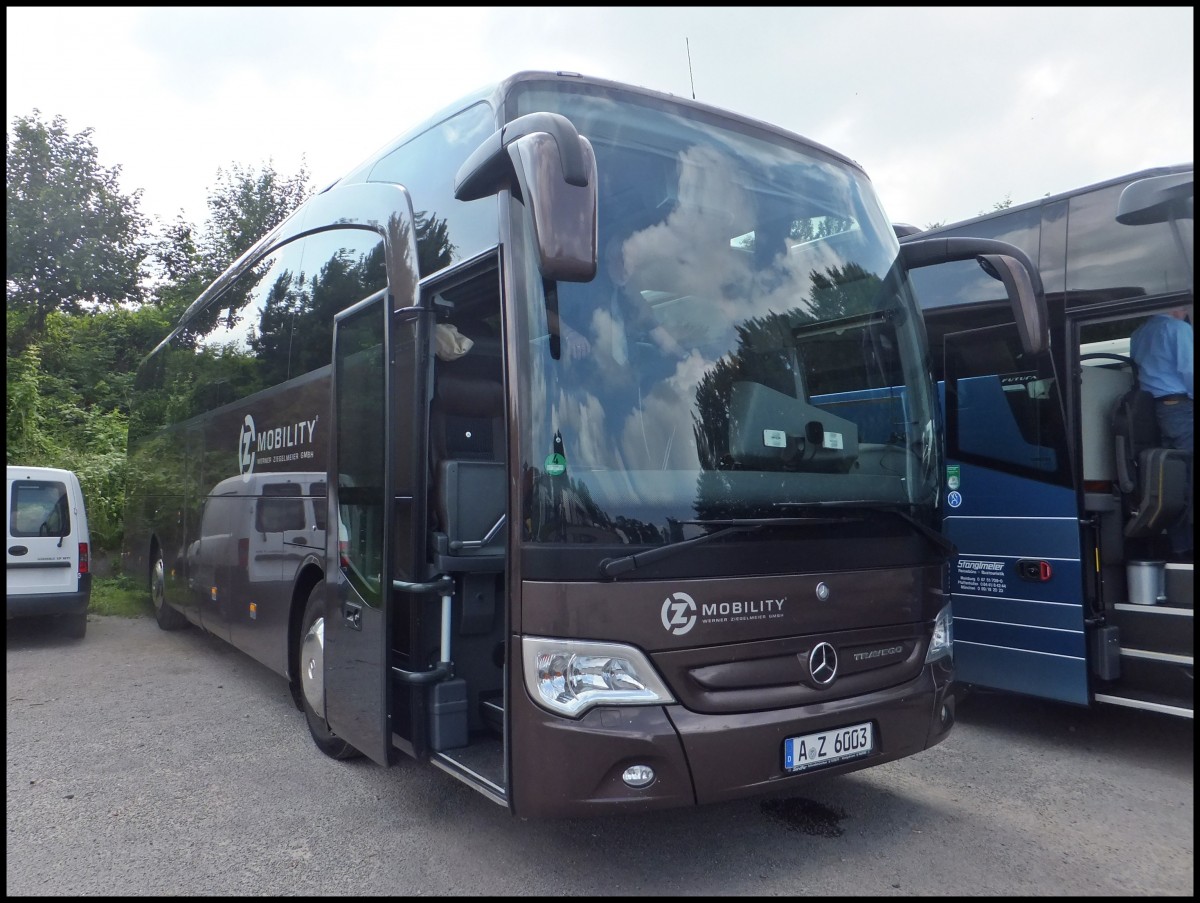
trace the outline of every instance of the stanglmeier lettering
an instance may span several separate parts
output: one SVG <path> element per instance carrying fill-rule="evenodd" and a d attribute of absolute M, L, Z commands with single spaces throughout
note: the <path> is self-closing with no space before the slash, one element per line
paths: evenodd
<path fill-rule="evenodd" d="M 319 419 L 319 415 L 311 420 L 303 421 L 281 427 L 260 431 L 258 435 L 257 448 L 259 452 L 275 450 L 313 442 L 316 426 Z"/>
<path fill-rule="evenodd" d="M 998 561 L 989 561 L 966 559 L 961 559 L 958 563 L 958 569 L 960 572 L 967 571 L 984 571 L 995 572 L 1004 570 L 1004 562 Z"/>
<path fill-rule="evenodd" d="M 705 603 L 702 607 L 702 615 L 706 617 L 755 614 L 768 614 L 774 612 L 781 612 L 783 604 L 786 600 L 785 596 L 779 599 L 756 600 L 744 602 Z"/>

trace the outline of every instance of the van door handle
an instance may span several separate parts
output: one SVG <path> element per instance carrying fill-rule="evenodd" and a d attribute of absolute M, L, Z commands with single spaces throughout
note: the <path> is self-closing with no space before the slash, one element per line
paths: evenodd
<path fill-rule="evenodd" d="M 357 603 L 351 602 L 345 602 L 343 609 L 344 620 L 347 626 L 353 629 L 362 631 L 362 606 Z"/>
<path fill-rule="evenodd" d="M 28 548 L 21 545 L 15 545 L 8 548 L 8 554 L 16 556 L 24 555 L 28 553 Z"/>

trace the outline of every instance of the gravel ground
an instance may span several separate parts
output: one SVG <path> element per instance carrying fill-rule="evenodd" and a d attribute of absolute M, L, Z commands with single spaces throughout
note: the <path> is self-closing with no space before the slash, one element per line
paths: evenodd
<path fill-rule="evenodd" d="M 1119 709 L 1091 711 L 1003 695 L 971 695 L 949 740 L 918 756 L 840 778 L 817 779 L 802 797 L 746 801 L 703 808 L 592 820 L 536 822 L 517 819 L 438 770 L 409 761 L 388 770 L 364 760 L 337 763 L 317 753 L 281 678 L 197 629 L 162 633 L 151 619 L 91 618 L 86 639 L 73 641 L 36 622 L 7 623 L 7 894 L 20 895 L 788 895 L 955 895 L 1156 896 L 1193 894 L 1193 722 Z"/>

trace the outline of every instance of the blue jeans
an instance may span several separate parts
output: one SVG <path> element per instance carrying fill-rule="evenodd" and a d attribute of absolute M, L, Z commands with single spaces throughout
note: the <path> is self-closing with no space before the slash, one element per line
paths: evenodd
<path fill-rule="evenodd" d="M 1184 450 L 1191 453 L 1193 449 L 1194 404 L 1192 399 L 1177 399 L 1170 401 L 1156 400 L 1155 405 L 1156 418 L 1166 447 Z"/>
<path fill-rule="evenodd" d="M 1171 402 L 1156 400 L 1155 411 L 1164 446 L 1188 452 L 1187 473 L 1187 506 L 1185 514 L 1167 530 L 1173 551 L 1181 554 L 1190 552 L 1193 547 L 1193 441 L 1194 403 L 1192 399 L 1178 399 Z"/>

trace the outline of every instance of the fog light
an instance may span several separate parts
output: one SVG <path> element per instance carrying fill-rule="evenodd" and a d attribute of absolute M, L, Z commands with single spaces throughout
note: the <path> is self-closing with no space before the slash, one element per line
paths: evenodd
<path fill-rule="evenodd" d="M 622 775 L 623 781 L 629 786 L 635 788 L 642 788 L 651 784 L 655 779 L 655 774 L 653 769 L 647 765 L 634 765 L 625 769 Z"/>

